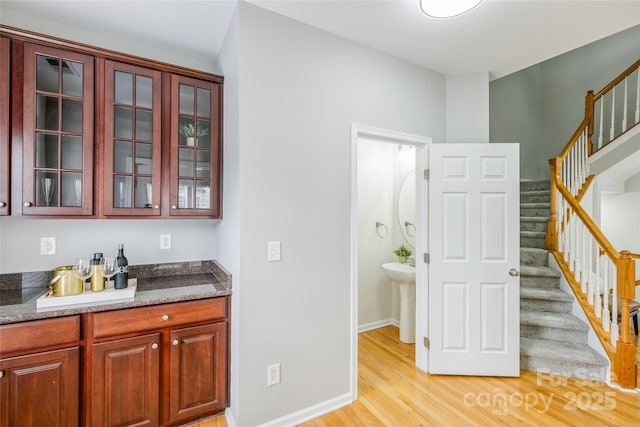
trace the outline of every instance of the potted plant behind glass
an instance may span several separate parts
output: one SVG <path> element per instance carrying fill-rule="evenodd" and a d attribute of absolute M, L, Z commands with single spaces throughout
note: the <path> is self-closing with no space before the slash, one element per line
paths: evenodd
<path fill-rule="evenodd" d="M 394 250 L 394 254 L 398 256 L 398 259 L 400 263 L 404 263 L 407 261 L 407 257 L 411 256 L 412 252 L 403 245 L 401 245 L 398 249 Z"/>
<path fill-rule="evenodd" d="M 181 125 L 180 129 L 180 133 L 186 138 L 186 142 L 187 146 L 194 146 L 197 138 L 208 135 L 208 129 L 199 125 L 198 123 L 197 129 L 192 123 Z"/>

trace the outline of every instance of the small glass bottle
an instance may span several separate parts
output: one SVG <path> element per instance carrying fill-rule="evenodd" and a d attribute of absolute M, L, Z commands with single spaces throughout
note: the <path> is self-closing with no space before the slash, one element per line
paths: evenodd
<path fill-rule="evenodd" d="M 103 257 L 103 253 L 95 253 L 93 258 L 91 261 L 91 275 L 90 277 L 91 291 L 95 292 L 104 291 L 105 287 L 105 279 L 102 273 L 102 266 L 100 265 L 100 261 Z"/>
<path fill-rule="evenodd" d="M 124 244 L 118 244 L 118 254 L 116 259 L 117 267 L 116 273 L 114 279 L 114 289 L 124 289 L 128 287 L 128 261 L 124 254 Z"/>

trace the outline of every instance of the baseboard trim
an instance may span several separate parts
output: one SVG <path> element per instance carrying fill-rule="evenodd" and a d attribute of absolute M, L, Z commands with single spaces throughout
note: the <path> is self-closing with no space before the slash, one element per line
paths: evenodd
<path fill-rule="evenodd" d="M 226 421 L 228 427 L 237 427 L 237 423 L 236 423 L 231 410 L 228 406 L 225 411 L 224 414 Z"/>
<path fill-rule="evenodd" d="M 358 326 L 358 333 L 360 333 L 380 328 L 392 325 L 398 327 L 399 327 L 399 321 L 392 318 L 387 319 L 383 320 L 361 325 Z"/>
<path fill-rule="evenodd" d="M 323 415 L 353 403 L 354 400 L 351 393 L 346 393 L 321 403 L 320 403 L 303 409 L 276 419 L 267 422 L 259 425 L 258 427 L 292 427 Z"/>

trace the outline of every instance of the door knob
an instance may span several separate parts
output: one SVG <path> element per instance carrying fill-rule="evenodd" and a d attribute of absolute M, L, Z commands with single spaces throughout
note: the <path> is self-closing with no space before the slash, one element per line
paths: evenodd
<path fill-rule="evenodd" d="M 518 277 L 520 276 L 520 272 L 517 270 L 513 268 L 509 270 L 509 275 L 514 277 Z"/>

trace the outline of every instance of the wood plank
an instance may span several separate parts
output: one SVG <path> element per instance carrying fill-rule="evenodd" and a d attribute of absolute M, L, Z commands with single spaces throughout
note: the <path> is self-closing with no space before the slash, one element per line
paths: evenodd
<path fill-rule="evenodd" d="M 636 425 L 640 416 L 640 394 L 625 393 L 608 387 L 603 383 L 522 371 L 520 378 L 449 376 L 430 375 L 417 369 L 414 363 L 414 345 L 400 342 L 397 327 L 389 326 L 359 334 L 359 398 L 353 404 L 305 423 L 302 427 L 351 426 L 425 426 L 448 425 L 483 426 L 542 425 L 568 425 L 629 426 Z M 191 427 L 228 427 L 223 415 L 191 425 Z M 635 358 L 640 362 L 640 351 Z M 637 344 L 638 337 L 632 337 Z"/>

